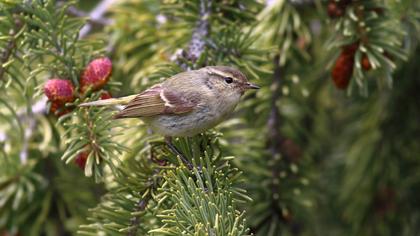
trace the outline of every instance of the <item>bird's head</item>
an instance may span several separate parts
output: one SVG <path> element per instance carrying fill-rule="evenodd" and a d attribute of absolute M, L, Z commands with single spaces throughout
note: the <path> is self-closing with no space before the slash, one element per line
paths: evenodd
<path fill-rule="evenodd" d="M 248 81 L 246 76 L 236 68 L 225 66 L 210 66 L 202 68 L 209 76 L 205 82 L 209 89 L 215 89 L 219 92 L 221 96 L 225 95 L 228 96 L 231 94 L 237 94 L 242 95 L 246 90 L 251 89 L 259 89 L 259 86 L 253 84 Z"/>

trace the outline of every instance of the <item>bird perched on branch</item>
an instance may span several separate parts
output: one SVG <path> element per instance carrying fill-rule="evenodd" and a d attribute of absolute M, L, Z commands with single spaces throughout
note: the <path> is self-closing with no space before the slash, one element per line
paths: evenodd
<path fill-rule="evenodd" d="M 81 104 L 80 106 L 95 106 L 118 105 L 125 105 L 124 109 L 113 117 L 117 119 L 124 118 L 140 118 L 147 124 L 149 124 L 154 131 L 167 137 L 179 137 L 192 136 L 213 127 L 225 119 L 233 110 L 246 90 L 251 89 L 258 89 L 258 86 L 249 82 L 244 74 L 235 68 L 224 66 L 209 66 L 197 70 L 193 70 L 177 74 L 169 78 L 164 82 L 155 85 L 137 95 L 91 102 Z"/>

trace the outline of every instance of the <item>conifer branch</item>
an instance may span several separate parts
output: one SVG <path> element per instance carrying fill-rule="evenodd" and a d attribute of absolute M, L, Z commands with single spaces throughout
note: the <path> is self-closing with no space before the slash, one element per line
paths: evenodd
<path fill-rule="evenodd" d="M 16 47 L 16 40 L 15 36 L 19 31 L 23 25 L 23 24 L 19 19 L 15 19 L 14 25 L 15 27 L 11 29 L 9 34 L 10 38 L 0 57 L 0 80 L 2 80 L 6 70 L 5 69 L 3 66 L 9 59 L 13 52 Z"/>
<path fill-rule="evenodd" d="M 112 23 L 114 21 L 110 20 L 112 19 L 106 18 L 101 15 L 102 16 L 100 16 L 96 18 L 88 18 L 87 21 L 93 25 L 104 26 L 106 26 Z M 76 17 L 89 17 L 90 14 L 86 12 L 76 8 L 75 6 L 70 6 L 67 10 L 68 14 L 69 14 Z"/>
<path fill-rule="evenodd" d="M 281 84 L 282 80 L 281 75 L 281 69 L 282 69 L 278 63 L 279 55 L 276 55 L 274 59 L 275 66 L 272 85 L 272 89 L 271 108 L 270 113 L 267 124 L 269 132 L 269 140 L 271 140 L 269 147 L 272 155 L 278 154 L 280 153 L 279 146 L 275 142 L 282 138 L 282 137 L 279 131 L 280 123 L 280 113 L 278 108 L 276 104 L 277 100 L 281 97 Z"/>
<path fill-rule="evenodd" d="M 200 18 L 197 23 L 196 27 L 192 35 L 188 50 L 187 57 L 190 61 L 195 62 L 201 55 L 205 49 L 205 38 L 209 35 L 210 27 L 209 19 L 211 12 L 212 0 L 200 0 Z"/>
<path fill-rule="evenodd" d="M 152 191 L 156 190 L 157 186 L 156 182 L 157 181 L 161 181 L 163 179 L 160 177 L 156 178 L 156 181 L 154 181 L 152 180 L 155 176 L 159 174 L 159 168 L 158 170 L 157 168 L 153 170 L 153 175 L 149 178 L 150 182 L 150 184 L 143 192 L 143 194 L 141 198 L 137 203 L 135 208 L 133 212 L 140 212 L 145 211 L 147 206 L 149 202 L 152 198 Z M 139 227 L 140 221 L 140 215 L 135 215 L 137 216 L 132 217 L 130 221 L 130 225 L 131 231 L 130 229 L 126 236 L 135 236 L 137 233 Z M 150 151 L 153 152 L 152 148 Z"/>
<path fill-rule="evenodd" d="M 89 17 L 88 22 L 81 30 L 79 34 L 79 38 L 83 38 L 91 32 L 92 27 L 87 25 L 93 24 L 105 26 L 111 24 L 112 20 L 103 17 L 110 5 L 113 1 L 106 1 L 106 4 L 104 3 L 99 4 L 96 8 L 93 9 L 91 13 L 87 13 L 78 9 L 73 6 L 68 6 L 67 12 L 71 15 L 78 17 Z M 47 108 L 46 103 L 45 97 L 40 100 L 32 105 L 32 111 L 37 114 L 45 113 Z M 7 57 L 1 56 L 1 64 L 7 61 L 8 57 L 10 57 L 10 53 Z M 4 71 L 3 67 L 0 67 L 0 79 L 1 81 Z M 9 41 L 14 42 L 13 38 Z M 20 31 L 17 29 L 14 33 Z M 15 47 L 15 45 L 12 46 Z M 5 60 L 2 59 L 5 58 Z M 11 49 L 10 52 L 11 54 Z"/>
<path fill-rule="evenodd" d="M 31 110 L 29 114 L 27 114 L 27 110 L 25 109 L 21 110 L 18 114 L 18 116 L 22 123 L 25 122 L 28 124 L 24 134 L 23 146 L 22 150 L 20 154 L 21 162 L 25 164 L 28 154 L 28 150 L 29 140 L 32 136 L 36 129 L 37 125 L 36 115 L 41 114 L 46 112 L 46 107 L 47 99 L 44 95 L 40 100 L 36 102 L 31 106 Z"/>
<path fill-rule="evenodd" d="M 92 21 L 96 22 L 101 21 L 101 20 L 103 16 L 114 2 L 113 0 L 102 0 L 89 14 L 88 16 L 91 20 Z M 79 37 L 80 39 L 85 37 L 89 34 L 92 29 L 92 24 L 93 23 L 89 22 L 80 30 L 79 35 Z M 112 22 L 108 21 L 107 23 L 109 24 Z"/>
<path fill-rule="evenodd" d="M 106 4 L 104 3 L 99 4 L 90 14 L 80 10 L 73 6 L 68 6 L 67 12 L 71 15 L 78 17 L 90 17 L 87 24 L 82 29 L 79 34 L 79 38 L 84 38 L 91 31 L 92 27 L 90 25 L 86 31 L 87 25 L 92 24 L 100 25 L 104 26 L 112 23 L 112 20 L 103 17 L 110 5 L 112 1 L 107 1 Z M 32 112 L 35 114 L 47 113 L 46 98 L 44 97 L 32 105 Z M 3 54 L 0 58 L 1 64 L 5 63 L 11 55 L 11 53 L 15 47 L 15 39 L 12 37 L 9 42 L 7 47 Z M 20 21 L 16 21 L 16 30 L 13 30 L 10 36 L 14 36 L 19 30 L 23 25 Z M 4 67 L 0 67 L 0 80 L 2 79 L 4 71 Z M 23 116 L 26 111 L 19 112 L 19 116 Z M 27 131 L 32 134 L 31 130 Z M 85 28 L 85 31 L 81 31 Z M 28 122 L 34 122 L 33 120 Z"/>
<path fill-rule="evenodd" d="M 212 4 L 212 0 L 200 0 L 199 11 L 199 19 L 196 23 L 196 26 L 192 34 L 188 47 L 188 51 L 182 50 L 180 52 L 175 53 L 176 62 L 182 69 L 187 70 L 191 69 L 184 60 L 194 63 L 198 60 L 205 49 L 206 42 L 206 38 L 210 32 L 210 25 L 209 20 L 211 13 Z"/>
<path fill-rule="evenodd" d="M 127 233 L 127 236 L 134 236 L 138 233 L 137 232 L 140 222 L 140 216 L 136 215 L 138 216 L 134 216 L 131 220 L 130 226 L 131 230 Z M 146 208 L 149 201 L 151 200 L 152 196 L 149 190 L 149 193 L 137 203 L 137 205 L 135 209 L 135 212 L 144 211 Z"/>
<path fill-rule="evenodd" d="M 272 180 L 270 184 L 271 190 L 271 208 L 274 214 L 270 217 L 277 217 L 291 225 L 295 225 L 283 214 L 281 209 L 279 209 L 280 191 L 279 181 L 282 162 L 289 163 L 291 158 L 285 149 L 283 144 L 286 139 L 280 131 L 282 118 L 277 103 L 282 96 L 282 88 L 284 69 L 280 64 L 280 56 L 278 53 L 274 58 L 274 72 L 272 85 L 270 113 L 267 124 L 268 132 L 268 149 L 271 155 L 272 161 L 272 167 L 271 172 L 272 176 Z M 263 226 L 261 225 L 257 225 L 257 229 Z M 260 224 L 264 224 L 263 220 Z"/>
<path fill-rule="evenodd" d="M 315 1 L 313 0 L 289 0 L 289 3 L 295 7 L 302 7 L 311 6 L 315 5 Z"/>
<path fill-rule="evenodd" d="M 275 65 L 273 77 L 272 88 L 272 93 L 270 113 L 267 124 L 268 134 L 268 138 L 269 142 L 268 147 L 270 153 L 273 160 L 272 176 L 273 180 L 280 178 L 279 177 L 279 169 L 276 164 L 282 153 L 281 152 L 280 145 L 283 138 L 280 132 L 280 112 L 276 104 L 278 100 L 281 96 L 282 70 L 281 66 L 279 64 L 279 60 L 280 56 L 276 55 L 274 58 L 274 65 Z M 273 207 L 277 215 L 278 207 L 277 209 L 278 193 L 279 188 L 278 186 L 278 182 L 272 181 L 271 186 L 271 190 L 272 194 L 271 198 Z"/>
<path fill-rule="evenodd" d="M 6 72 L 6 68 L 2 66 L 8 62 L 9 58 L 12 56 L 13 52 L 16 48 L 17 44 L 16 43 L 17 40 L 16 35 L 24 25 L 22 21 L 18 18 L 14 18 L 13 24 L 14 28 L 10 29 L 9 36 L 10 38 L 1 54 L 0 59 L 0 80 L 2 80 Z M 35 121 L 31 119 L 27 118 L 28 127 L 25 131 L 23 135 L 23 142 L 22 149 L 20 152 L 20 157 L 21 163 L 26 163 L 27 158 L 28 154 L 28 147 L 29 139 L 33 132 L 35 125 Z M 22 124 L 25 117 L 19 116 L 19 118 L 22 118 Z M 0 135 L 4 134 L 1 131 Z"/>

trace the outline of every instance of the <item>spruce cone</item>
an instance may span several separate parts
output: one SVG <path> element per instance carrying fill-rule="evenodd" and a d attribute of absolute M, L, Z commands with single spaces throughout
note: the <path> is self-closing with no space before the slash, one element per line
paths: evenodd
<path fill-rule="evenodd" d="M 63 79 L 50 79 L 45 83 L 44 88 L 44 92 L 48 99 L 58 105 L 62 105 L 68 102 L 70 102 L 74 101 L 74 87 L 71 81 Z"/>
<path fill-rule="evenodd" d="M 345 89 L 348 87 L 350 80 L 352 76 L 354 61 L 354 54 L 348 54 L 343 51 L 342 52 L 336 61 L 331 73 L 335 86 L 339 89 Z"/>
<path fill-rule="evenodd" d="M 87 65 L 81 76 L 80 83 L 82 93 L 85 92 L 90 88 L 95 91 L 100 89 L 105 86 L 109 79 L 112 72 L 112 63 L 110 59 L 106 57 L 102 58 L 99 58 L 92 61 Z"/>

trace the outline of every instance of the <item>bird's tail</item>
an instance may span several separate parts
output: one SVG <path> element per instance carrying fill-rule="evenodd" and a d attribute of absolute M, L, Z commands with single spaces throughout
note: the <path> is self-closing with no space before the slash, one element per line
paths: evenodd
<path fill-rule="evenodd" d="M 95 101 L 84 103 L 83 103 L 79 105 L 80 107 L 95 106 L 101 106 L 120 105 L 125 105 L 127 104 L 137 96 L 138 95 L 131 95 L 129 96 L 117 98 L 113 98 Z"/>

